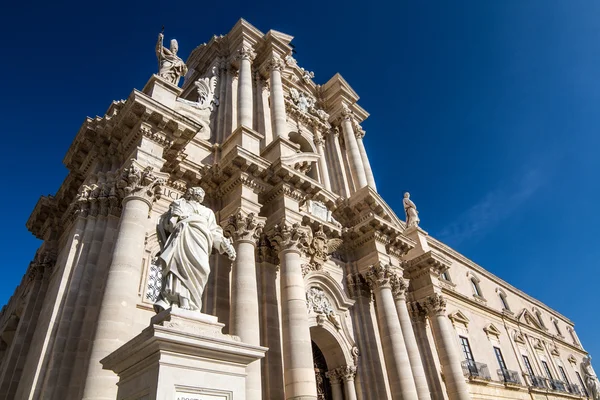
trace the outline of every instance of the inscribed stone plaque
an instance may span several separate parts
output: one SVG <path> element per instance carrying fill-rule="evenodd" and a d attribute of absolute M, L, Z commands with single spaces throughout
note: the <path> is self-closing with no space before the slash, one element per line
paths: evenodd
<path fill-rule="evenodd" d="M 207 393 L 197 393 L 183 392 L 177 391 L 176 393 L 175 400 L 228 400 L 231 398 L 229 394 Z"/>

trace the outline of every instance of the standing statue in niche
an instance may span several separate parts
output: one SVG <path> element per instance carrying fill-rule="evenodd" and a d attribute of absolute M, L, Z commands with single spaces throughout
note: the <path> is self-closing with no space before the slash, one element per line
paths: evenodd
<path fill-rule="evenodd" d="M 183 309 L 200 311 L 202 303 L 202 295 L 210 272 L 209 257 L 214 247 L 220 254 L 226 253 L 231 261 L 235 260 L 236 254 L 235 250 L 230 239 L 224 237 L 221 227 L 217 224 L 215 215 L 212 210 L 201 204 L 205 194 L 203 188 L 195 187 L 187 190 L 183 197 L 172 202 L 168 211 L 161 216 L 157 228 L 157 232 L 161 249 L 156 262 L 162 269 L 162 288 L 153 308 L 157 313 L 172 306 L 177 306 Z"/>
<path fill-rule="evenodd" d="M 588 393 L 590 399 L 595 400 L 600 400 L 600 383 L 592 368 L 591 363 L 591 356 L 587 355 L 589 356 L 583 358 L 581 366 L 581 370 L 583 377 L 584 382 L 587 388 Z"/>
<path fill-rule="evenodd" d="M 413 227 L 419 226 L 420 220 L 418 216 L 418 212 L 416 206 L 410 198 L 410 193 L 406 192 L 404 195 L 403 203 L 406 216 L 406 228 Z"/>
<path fill-rule="evenodd" d="M 170 43 L 170 48 L 168 49 L 163 46 L 164 34 L 161 32 L 158 37 L 156 48 L 156 53 L 159 64 L 159 71 L 158 75 L 162 78 L 175 85 L 179 83 L 179 78 L 187 73 L 187 67 L 182 59 L 177 56 L 178 48 L 178 43 L 176 39 L 172 39 Z"/>

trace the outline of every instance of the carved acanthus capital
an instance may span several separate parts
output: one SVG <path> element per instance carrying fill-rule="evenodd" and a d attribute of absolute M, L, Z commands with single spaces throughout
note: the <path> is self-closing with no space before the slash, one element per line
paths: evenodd
<path fill-rule="evenodd" d="M 160 199 L 162 189 L 161 187 L 165 181 L 155 174 L 152 167 L 148 167 L 142 168 L 134 163 L 130 167 L 123 169 L 119 180 L 117 184 L 117 188 L 122 199 L 127 200 L 133 198 L 137 198 L 143 200 L 151 207 L 156 200 Z"/>
<path fill-rule="evenodd" d="M 342 109 L 341 113 L 342 119 L 347 120 L 352 120 L 353 116 L 353 112 L 352 111 L 346 103 L 342 103 Z"/>
<path fill-rule="evenodd" d="M 304 227 L 297 223 L 292 224 L 284 220 L 281 223 L 277 224 L 270 229 L 268 233 L 269 239 L 271 243 L 275 247 L 278 252 L 289 251 L 301 252 L 307 250 L 310 240 L 310 236 L 308 228 Z"/>
<path fill-rule="evenodd" d="M 268 67 L 270 71 L 276 70 L 279 71 L 283 71 L 284 68 L 285 70 L 286 65 L 284 61 L 285 60 L 282 60 L 280 56 L 274 54 L 268 62 Z"/>
<path fill-rule="evenodd" d="M 240 210 L 228 218 L 224 226 L 224 231 L 229 234 L 232 239 L 236 242 L 242 241 L 256 243 L 260 236 L 264 227 L 265 219 L 257 216 L 253 213 L 245 215 Z"/>
<path fill-rule="evenodd" d="M 391 287 L 392 280 L 397 275 L 390 266 L 380 262 L 369 268 L 370 269 L 366 272 L 365 277 L 370 288 L 374 290 L 385 287 Z"/>
<path fill-rule="evenodd" d="M 255 59 L 256 55 L 253 48 L 250 46 L 248 46 L 247 45 L 242 47 L 242 48 L 238 50 L 237 57 L 240 60 L 246 60 L 251 62 Z"/>
<path fill-rule="evenodd" d="M 416 321 L 418 321 L 423 322 L 427 316 L 427 310 L 418 302 L 414 301 L 407 304 L 407 307 L 412 318 Z"/>
<path fill-rule="evenodd" d="M 392 288 L 392 292 L 395 300 L 401 299 L 405 299 L 406 297 L 406 291 L 408 287 L 404 279 L 398 275 L 394 274 L 391 279 L 390 281 Z"/>
<path fill-rule="evenodd" d="M 360 128 L 355 130 L 355 135 L 358 141 L 359 140 L 363 140 L 363 139 L 365 136 L 366 132 L 359 126 L 359 127 Z"/>
<path fill-rule="evenodd" d="M 354 380 L 356 376 L 357 370 L 356 366 L 351 366 L 345 365 L 347 366 L 342 366 L 337 368 L 336 370 L 338 374 L 343 380 L 345 382 Z"/>
<path fill-rule="evenodd" d="M 346 278 L 346 283 L 349 295 L 355 299 L 362 296 L 366 297 L 371 298 L 371 292 L 368 284 L 365 278 L 361 274 L 357 273 L 348 274 Z"/>
<path fill-rule="evenodd" d="M 329 380 L 332 386 L 333 385 L 338 385 L 341 383 L 342 379 L 342 378 L 338 373 L 337 369 L 336 369 L 326 372 L 326 376 Z"/>
<path fill-rule="evenodd" d="M 426 310 L 429 316 L 443 315 L 446 310 L 446 301 L 442 295 L 436 293 L 432 295 L 427 297 L 424 301 L 421 302 L 421 306 Z"/>

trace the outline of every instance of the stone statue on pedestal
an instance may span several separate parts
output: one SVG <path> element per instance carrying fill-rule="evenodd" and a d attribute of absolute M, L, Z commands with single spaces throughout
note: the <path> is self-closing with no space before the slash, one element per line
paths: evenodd
<path fill-rule="evenodd" d="M 179 78 L 187 73 L 187 67 L 182 59 L 177 56 L 178 47 L 178 43 L 176 39 L 172 39 L 170 43 L 170 49 L 165 48 L 163 45 L 164 34 L 161 32 L 158 37 L 156 48 L 156 53 L 159 63 L 159 71 L 158 75 L 162 78 L 175 85 L 179 83 Z"/>
<path fill-rule="evenodd" d="M 236 254 L 235 250 L 230 239 L 224 237 L 222 229 L 217 223 L 214 212 L 200 203 L 204 200 L 205 191 L 201 188 L 195 187 L 187 190 L 183 197 L 172 202 L 168 211 L 160 217 L 157 228 L 157 232 L 161 250 L 155 262 L 162 268 L 162 287 L 154 307 L 157 313 L 172 306 L 177 306 L 183 309 L 199 311 L 202 303 L 202 295 L 210 272 L 209 257 L 213 248 L 222 253 L 226 253 L 231 261 L 235 260 Z"/>
<path fill-rule="evenodd" d="M 600 384 L 597 377 L 594 373 L 593 369 L 591 365 L 591 356 L 588 355 L 587 357 L 584 357 L 581 365 L 581 369 L 585 385 L 586 385 L 590 400 L 600 400 Z"/>
<path fill-rule="evenodd" d="M 407 191 L 404 195 L 403 203 L 405 211 L 406 217 L 406 226 L 407 228 L 415 226 L 419 226 L 420 220 L 418 216 L 418 212 L 416 206 L 410 198 L 410 195 Z"/>

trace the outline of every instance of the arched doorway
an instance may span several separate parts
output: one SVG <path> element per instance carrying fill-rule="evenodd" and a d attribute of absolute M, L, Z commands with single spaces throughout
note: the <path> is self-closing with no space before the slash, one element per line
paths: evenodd
<path fill-rule="evenodd" d="M 317 400 L 333 400 L 332 395 L 331 385 L 327 376 L 328 369 L 326 361 L 324 356 L 321 350 L 313 340 L 312 343 L 312 348 L 314 365 L 316 382 L 317 388 Z"/>

